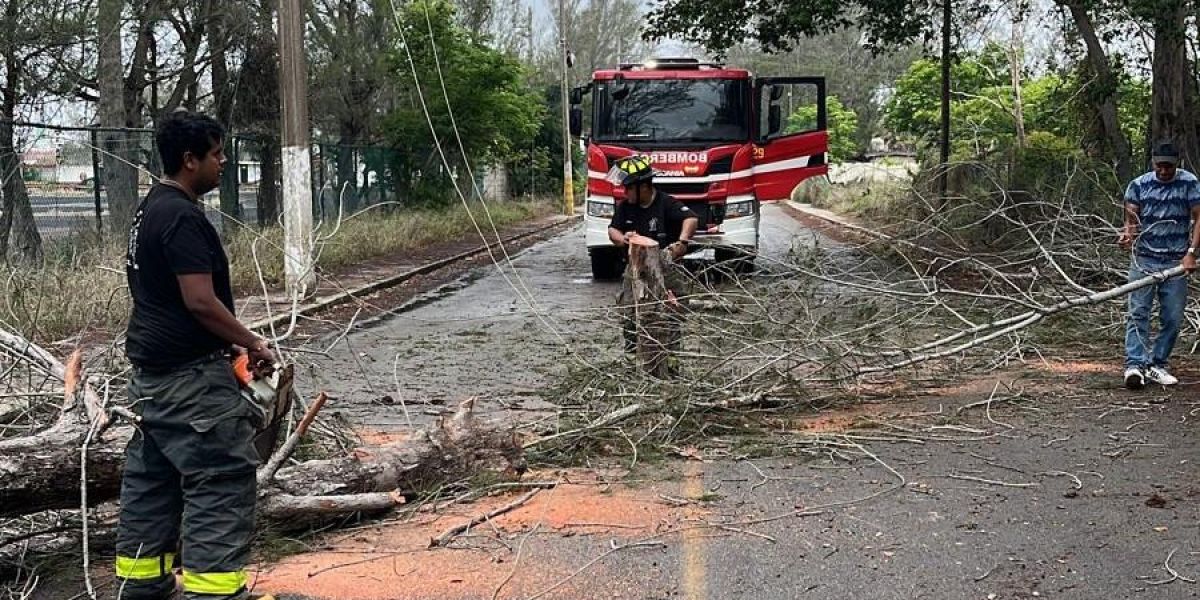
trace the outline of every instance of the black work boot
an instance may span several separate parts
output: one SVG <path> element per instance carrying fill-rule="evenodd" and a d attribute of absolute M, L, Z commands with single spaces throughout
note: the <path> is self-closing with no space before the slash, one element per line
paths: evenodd
<path fill-rule="evenodd" d="M 181 600 L 181 591 L 178 586 L 174 573 L 167 573 L 160 577 L 152 579 L 117 579 L 117 592 L 115 596 L 117 600 Z"/>

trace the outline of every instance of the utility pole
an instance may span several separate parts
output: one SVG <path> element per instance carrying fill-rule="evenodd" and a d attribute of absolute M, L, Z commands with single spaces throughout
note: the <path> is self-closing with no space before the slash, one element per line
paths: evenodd
<path fill-rule="evenodd" d="M 562 71 L 561 86 L 563 129 L 563 168 L 564 190 L 564 213 L 569 216 L 574 214 L 573 182 L 572 151 L 572 140 L 569 126 L 570 118 L 570 112 L 568 82 L 568 49 L 566 37 L 566 25 L 565 0 L 559 0 L 559 24 L 561 61 Z"/>
<path fill-rule="evenodd" d="M 315 290 L 315 280 L 311 245 L 313 220 L 311 180 L 310 136 L 307 97 L 307 70 L 303 37 L 304 18 L 301 0 L 279 0 L 278 18 L 280 69 L 279 74 L 282 120 L 282 165 L 285 280 L 288 294 L 302 297 Z"/>

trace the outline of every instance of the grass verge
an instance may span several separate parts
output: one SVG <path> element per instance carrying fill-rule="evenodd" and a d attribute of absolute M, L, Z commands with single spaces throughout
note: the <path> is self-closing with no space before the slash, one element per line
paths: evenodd
<path fill-rule="evenodd" d="M 39 265 L 0 265 L 0 326 L 19 332 L 42 344 L 99 332 L 112 333 L 124 327 L 131 305 L 125 283 L 123 246 L 113 241 L 101 241 L 93 237 L 78 237 L 64 244 L 47 244 L 45 261 Z M 441 209 L 371 210 L 344 221 L 337 233 L 318 247 L 317 268 L 325 273 L 337 273 L 357 264 L 401 252 L 414 251 L 443 241 L 478 238 L 467 210 L 460 205 Z M 274 289 L 283 286 L 282 230 L 276 226 L 265 231 L 241 230 L 225 246 L 230 259 L 232 285 L 243 295 L 261 290 L 254 256 L 256 250 L 266 283 Z M 547 201 L 492 203 L 487 207 L 497 229 L 553 214 L 557 206 Z M 491 236 L 491 226 L 477 205 L 471 209 L 484 233 Z M 332 226 L 321 227 L 319 234 L 330 235 Z"/>

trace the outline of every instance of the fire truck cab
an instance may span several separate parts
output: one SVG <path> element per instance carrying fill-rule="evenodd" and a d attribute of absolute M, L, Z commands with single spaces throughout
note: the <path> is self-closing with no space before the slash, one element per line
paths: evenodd
<path fill-rule="evenodd" d="M 755 78 L 749 71 L 687 58 L 662 58 L 595 72 L 590 83 L 571 90 L 570 132 L 578 138 L 583 132 L 583 102 L 585 94 L 591 94 L 590 129 L 586 139 L 587 186 L 586 199 L 586 240 L 594 279 L 614 279 L 622 274 L 625 257 L 610 241 L 607 229 L 617 203 L 624 201 L 624 188 L 605 179 L 615 160 L 634 154 L 648 154 L 656 171 L 655 186 L 688 206 L 701 220 L 689 257 L 728 261 L 741 271 L 751 270 L 759 244 L 760 203 L 786 199 L 803 179 L 826 174 L 827 133 L 824 78 L 816 77 L 785 77 Z M 802 106 L 810 106 L 808 121 L 791 119 L 798 98 Z"/>

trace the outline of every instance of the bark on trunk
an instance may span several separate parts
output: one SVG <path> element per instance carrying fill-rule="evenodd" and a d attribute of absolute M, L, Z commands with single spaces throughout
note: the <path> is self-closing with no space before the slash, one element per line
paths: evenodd
<path fill-rule="evenodd" d="M 1088 64 L 1097 77 L 1096 89 L 1100 92 L 1097 101 L 1103 133 L 1114 155 L 1118 178 L 1124 184 L 1133 177 L 1133 168 L 1129 141 L 1121 127 L 1117 107 L 1117 82 L 1102 44 L 1097 34 L 1090 15 L 1081 0 L 1068 0 L 1065 4 L 1072 14 L 1076 27 L 1086 46 Z"/>
<path fill-rule="evenodd" d="M 36 262 L 42 259 L 42 241 L 36 226 L 28 193 L 23 177 L 19 158 L 15 146 L 15 137 L 11 121 L 0 121 L 0 177 L 3 181 L 2 191 L 3 200 L 0 206 L 0 263 L 8 256 L 18 260 Z M 4 106 L 2 119 L 12 119 L 10 106 Z"/>
<path fill-rule="evenodd" d="M 1193 109 L 1195 94 L 1195 85 L 1187 52 L 1186 24 L 1187 6 L 1185 2 L 1173 2 L 1166 5 L 1155 19 L 1154 52 L 1152 92 L 1152 115 L 1150 137 L 1151 146 L 1165 140 L 1173 141 L 1180 152 L 1183 166 L 1193 170 L 1197 168 L 1193 161 L 1200 161 L 1200 147 L 1196 127 L 1197 122 Z"/>
<path fill-rule="evenodd" d="M 1011 42 L 1009 54 L 1010 66 L 1010 75 L 1013 91 L 1013 113 L 1016 137 L 1016 144 L 1018 149 L 1024 149 L 1026 140 L 1025 125 L 1023 111 L 1022 88 L 1023 53 L 1023 23 L 1026 7 L 1022 1 L 1014 8 L 1015 12 L 1012 22 Z"/>
<path fill-rule="evenodd" d="M 639 363 L 648 374 L 660 378 L 667 378 L 671 371 L 669 357 L 678 337 L 678 320 L 672 315 L 674 299 L 668 295 L 663 254 L 655 240 L 641 236 L 635 236 L 629 242 L 629 260 L 624 277 L 621 300 L 628 326 L 631 321 L 636 337 L 635 351 Z"/>
<path fill-rule="evenodd" d="M 99 0 L 97 24 L 98 36 L 99 119 L 102 126 L 110 128 L 128 128 L 126 109 L 124 71 L 121 56 L 121 35 L 105 35 L 105 32 L 119 32 L 124 4 L 123 0 Z M 103 149 L 103 177 L 110 215 L 108 222 L 111 233 L 121 239 L 128 235 L 138 201 L 137 194 L 137 172 L 134 166 L 138 139 L 130 134 L 117 131 L 106 131 L 101 134 L 101 145 Z"/>
<path fill-rule="evenodd" d="M 238 186 L 240 174 L 237 142 L 232 136 L 235 126 L 233 119 L 234 90 L 230 83 L 226 51 L 229 42 L 227 30 L 224 22 L 225 14 L 217 0 L 208 0 L 206 7 L 208 18 L 209 45 L 214 51 L 212 58 L 210 75 L 215 103 L 215 118 L 226 127 L 227 137 L 224 141 L 225 149 L 229 162 L 223 175 L 219 190 L 222 223 L 221 234 L 227 238 L 238 227 L 234 219 L 241 220 L 241 211 L 238 193 Z"/>
<path fill-rule="evenodd" d="M 359 130 L 351 123 L 343 122 L 340 127 L 339 142 L 336 158 L 337 178 L 336 184 L 333 189 L 335 196 L 335 201 L 341 203 L 346 214 L 352 214 L 359 207 L 357 184 L 354 146 L 359 142 Z"/>
<path fill-rule="evenodd" d="M 263 136 L 258 139 L 260 154 L 260 181 L 256 199 L 257 205 L 257 222 L 260 227 L 266 227 L 276 223 L 280 215 L 280 174 L 279 163 L 280 139 L 275 136 Z"/>
<path fill-rule="evenodd" d="M 306 462 L 279 470 L 273 478 L 266 474 L 259 492 L 263 518 L 280 520 L 283 527 L 296 527 L 348 512 L 385 509 L 403 502 L 405 495 L 421 492 L 489 469 L 517 476 L 525 471 L 522 446 L 513 433 L 477 421 L 473 414 L 474 400 L 468 400 L 452 416 L 419 433 L 411 440 L 374 448 L 361 448 L 344 457 Z M 104 413 L 99 399 L 83 382 L 79 373 L 53 359 L 46 351 L 13 334 L 0 330 L 0 351 L 21 356 L 33 367 L 63 381 L 67 392 L 62 414 L 52 427 L 30 436 L 0 440 L 0 518 L 80 506 L 78 478 L 82 443 L 90 438 L 88 457 L 88 502 L 94 505 L 116 498 L 119 491 L 125 447 L 135 428 L 126 426 L 105 430 Z M 271 461 L 277 465 L 285 456 L 276 456 Z"/>

